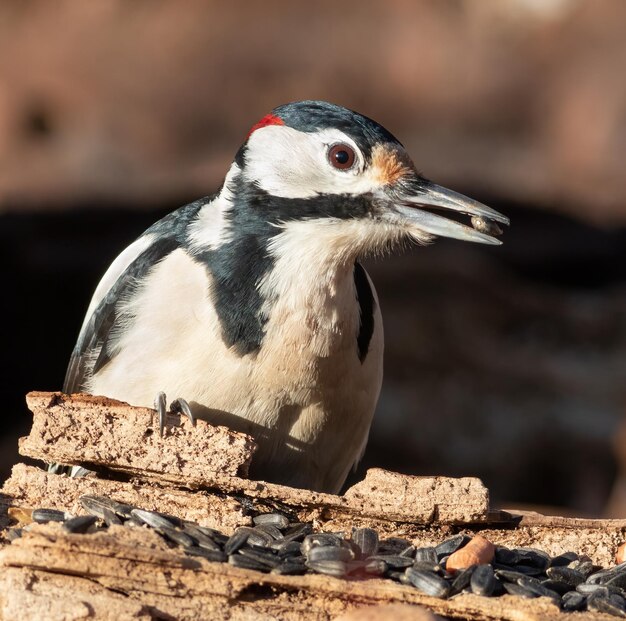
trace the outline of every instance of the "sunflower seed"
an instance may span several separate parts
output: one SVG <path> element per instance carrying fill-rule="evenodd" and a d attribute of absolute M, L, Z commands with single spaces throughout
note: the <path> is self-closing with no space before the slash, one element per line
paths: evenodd
<path fill-rule="evenodd" d="M 580 560 L 570 563 L 569 568 L 574 569 L 579 572 L 587 579 L 593 574 L 596 569 L 591 561 L 585 561 Z"/>
<path fill-rule="evenodd" d="M 292 525 L 285 531 L 284 536 L 286 540 L 291 540 L 295 541 L 300 540 L 312 532 L 312 525 L 309 523 L 301 523 Z"/>
<path fill-rule="evenodd" d="M 504 590 L 509 594 L 523 597 L 529 599 L 537 598 L 539 595 L 533 591 L 531 591 L 525 587 L 516 583 L 511 583 L 507 582 L 503 584 Z"/>
<path fill-rule="evenodd" d="M 517 583 L 520 578 L 527 577 L 524 573 L 513 570 L 501 569 L 497 569 L 495 572 L 496 577 L 502 581 L 510 583 Z"/>
<path fill-rule="evenodd" d="M 578 592 L 574 591 L 569 592 L 564 594 L 561 599 L 562 605 L 563 610 L 568 611 L 568 612 L 581 610 L 585 607 L 586 601 L 586 596 Z"/>
<path fill-rule="evenodd" d="M 276 526 L 269 524 L 263 524 L 254 526 L 254 530 L 265 534 L 272 538 L 272 540 L 276 541 L 280 541 L 284 540 L 284 536 L 280 530 Z"/>
<path fill-rule="evenodd" d="M 285 575 L 300 575 L 306 573 L 307 569 L 306 564 L 293 562 L 290 558 L 279 565 L 273 568 L 270 573 L 274 574 Z"/>
<path fill-rule="evenodd" d="M 345 547 L 329 546 L 317 546 L 310 549 L 307 555 L 307 559 L 310 561 L 318 561 L 327 560 L 348 562 L 354 559 L 354 553 L 349 549 Z"/>
<path fill-rule="evenodd" d="M 251 532 L 253 532 L 251 528 L 243 527 L 239 527 L 227 541 L 224 546 L 224 551 L 227 555 L 231 555 L 245 545 L 247 542 Z"/>
<path fill-rule="evenodd" d="M 378 534 L 374 529 L 368 528 L 358 528 L 352 534 L 352 540 L 357 547 L 360 555 L 362 558 L 366 558 L 375 554 L 378 550 L 379 539 Z"/>
<path fill-rule="evenodd" d="M 365 562 L 363 569 L 364 569 L 365 573 L 372 575 L 383 575 L 388 571 L 388 566 L 386 562 L 381 560 L 376 559 L 372 560 L 370 559 Z"/>
<path fill-rule="evenodd" d="M 379 560 L 383 561 L 392 569 L 404 569 L 412 566 L 414 562 L 413 559 L 396 555 L 383 555 L 380 554 L 369 557 L 366 561 L 375 560 Z"/>
<path fill-rule="evenodd" d="M 424 594 L 440 598 L 446 598 L 450 590 L 450 585 L 444 579 L 433 573 L 416 570 L 412 567 L 408 567 L 405 573 L 411 584 L 418 590 Z"/>
<path fill-rule="evenodd" d="M 37 523 L 58 522 L 64 522 L 69 516 L 63 511 L 53 509 L 43 508 L 39 508 L 32 511 L 32 520 Z"/>
<path fill-rule="evenodd" d="M 315 572 L 336 577 L 342 577 L 346 575 L 347 571 L 347 567 L 345 562 L 336 560 L 322 560 L 318 561 L 313 561 L 307 562 L 307 566 Z"/>
<path fill-rule="evenodd" d="M 277 542 L 278 546 L 276 548 L 272 545 L 272 549 L 276 549 L 279 556 L 283 558 L 297 556 L 301 556 L 301 543 L 294 541 L 289 541 L 287 542 Z"/>
<path fill-rule="evenodd" d="M 429 571 L 434 573 L 438 573 L 442 571 L 441 565 L 437 563 L 433 563 L 432 561 L 414 561 L 413 565 L 412 565 L 414 569 L 422 571 Z"/>
<path fill-rule="evenodd" d="M 172 521 L 161 514 L 157 512 L 144 510 L 135 508 L 131 512 L 131 516 L 138 518 L 142 522 L 152 528 L 158 529 L 161 528 L 175 528 L 176 524 Z"/>
<path fill-rule="evenodd" d="M 463 546 L 470 541 L 470 537 L 463 534 L 459 534 L 442 542 L 434 547 L 439 561 L 443 557 L 451 554 Z"/>
<path fill-rule="evenodd" d="M 106 522 L 111 519 L 110 514 L 126 518 L 130 517 L 133 506 L 124 504 L 118 502 L 103 496 L 82 495 L 79 500 L 84 509 L 89 513 L 98 517 Z"/>
<path fill-rule="evenodd" d="M 220 545 L 198 527 L 189 523 L 185 523 L 183 527 L 184 532 L 194 539 L 198 546 L 209 550 L 213 550 L 217 551 L 221 550 Z"/>
<path fill-rule="evenodd" d="M 531 592 L 535 593 L 539 596 L 543 596 L 548 597 L 559 603 L 561 598 L 559 594 L 552 590 L 545 587 L 536 581 L 531 578 L 526 576 L 518 580 L 518 585 L 522 586 Z"/>
<path fill-rule="evenodd" d="M 342 541 L 336 534 L 330 533 L 319 533 L 315 534 L 311 534 L 306 536 L 303 541 L 301 546 L 301 550 L 304 555 L 307 555 L 312 548 L 318 546 L 333 546 L 337 547 L 341 546 Z"/>
<path fill-rule="evenodd" d="M 379 545 L 378 554 L 391 555 L 397 555 L 411 545 L 411 543 L 405 539 L 401 538 L 394 537 L 390 537 L 379 541 Z"/>
<path fill-rule="evenodd" d="M 578 571 L 565 566 L 551 566 L 545 571 L 548 577 L 556 581 L 563 582 L 575 588 L 579 584 L 585 582 L 584 576 Z"/>
<path fill-rule="evenodd" d="M 450 592 L 451 596 L 452 595 L 460 593 L 464 590 L 470 586 L 471 577 L 477 566 L 470 566 L 460 571 L 457 575 L 452 582 Z"/>
<path fill-rule="evenodd" d="M 579 556 L 574 552 L 566 552 L 552 558 L 550 562 L 550 567 L 555 567 L 566 566 L 575 561 L 579 560 Z"/>
<path fill-rule="evenodd" d="M 188 534 L 183 531 L 174 528 L 166 527 L 162 527 L 157 529 L 159 533 L 163 535 L 167 539 L 172 542 L 184 547 L 192 547 L 196 545 L 196 541 Z"/>
<path fill-rule="evenodd" d="M 546 588 L 550 589 L 562 595 L 568 592 L 575 590 L 575 587 L 565 582 L 551 579 L 547 579 L 540 582 Z"/>
<path fill-rule="evenodd" d="M 289 521 L 287 517 L 279 513 L 268 513 L 266 514 L 260 514 L 253 518 L 253 522 L 255 526 L 266 525 L 273 526 L 279 529 L 286 529 L 289 525 Z"/>
<path fill-rule="evenodd" d="M 185 548 L 185 554 L 192 556 L 197 556 L 202 557 L 212 562 L 224 562 L 228 560 L 226 554 L 221 551 L 217 550 L 211 550 L 204 548 L 192 546 L 192 547 Z"/>
<path fill-rule="evenodd" d="M 260 563 L 268 567 L 273 568 L 281 564 L 281 560 L 270 552 L 264 552 L 259 550 L 255 550 L 247 548 L 243 548 L 238 551 L 238 554 L 251 558 Z"/>
<path fill-rule="evenodd" d="M 614 595 L 607 598 L 599 594 L 595 594 L 588 597 L 587 602 L 587 609 L 591 611 L 600 612 L 623 618 L 626 617 L 626 609 L 624 605 L 624 600 L 619 596 Z"/>
<path fill-rule="evenodd" d="M 416 550 L 416 547 L 413 545 L 409 545 L 409 546 L 402 550 L 398 555 L 404 557 L 410 558 L 414 558 Z"/>
<path fill-rule="evenodd" d="M 236 553 L 228 555 L 228 563 L 236 567 L 264 572 L 265 573 L 269 572 L 270 568 L 264 563 L 262 563 L 255 559 L 250 557 Z"/>
<path fill-rule="evenodd" d="M 96 516 L 90 515 L 81 515 L 67 520 L 63 523 L 63 527 L 68 533 L 79 534 L 84 534 L 97 520 Z"/>
<path fill-rule="evenodd" d="M 470 583 L 472 592 L 476 594 L 488 597 L 492 595 L 496 586 L 496 581 L 493 569 L 490 565 L 478 565 L 471 576 Z"/>
<path fill-rule="evenodd" d="M 435 547 L 423 547 L 415 549 L 415 556 L 414 554 L 415 561 L 424 561 L 436 563 L 438 562 L 437 553 Z"/>
<path fill-rule="evenodd" d="M 267 533 L 254 528 L 250 530 L 248 537 L 247 542 L 250 545 L 261 547 L 269 547 L 274 541 L 273 537 Z"/>

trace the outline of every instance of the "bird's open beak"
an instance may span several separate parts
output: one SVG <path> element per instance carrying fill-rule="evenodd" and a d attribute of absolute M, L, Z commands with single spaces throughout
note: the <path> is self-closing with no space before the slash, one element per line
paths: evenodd
<path fill-rule="evenodd" d="M 502 232 L 495 223 L 509 225 L 509 219 L 498 212 L 470 198 L 423 179 L 416 179 L 415 183 L 403 183 L 400 189 L 394 189 L 393 195 L 389 197 L 393 203 L 394 216 L 400 219 L 403 226 L 414 227 L 420 231 L 429 235 L 453 238 L 467 241 L 497 245 L 503 243 L 493 236 Z M 427 208 L 449 210 L 469 215 L 473 226 L 469 226 L 433 213 Z"/>

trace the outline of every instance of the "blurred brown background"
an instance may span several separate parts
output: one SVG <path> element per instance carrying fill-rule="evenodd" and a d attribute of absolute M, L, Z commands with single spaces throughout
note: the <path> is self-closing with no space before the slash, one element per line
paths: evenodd
<path fill-rule="evenodd" d="M 326 99 L 355 109 L 381 122 L 402 140 L 425 176 L 490 204 L 512 217 L 502 247 L 493 249 L 448 241 L 368 265 L 380 295 L 386 326 L 386 372 L 382 395 L 363 467 L 378 465 L 416 474 L 481 475 L 497 503 L 542 505 L 583 514 L 626 514 L 626 438 L 617 434 L 626 414 L 626 5 L 618 0 L 405 0 L 298 3 L 274 0 L 264 2 L 48 1 L 8 1 L 0 3 L 0 223 L 3 431 L 0 441 L 2 477 L 17 459 L 16 438 L 30 426 L 22 396 L 29 389 L 60 389 L 66 364 L 91 293 L 104 269 L 122 248 L 165 212 L 216 189 L 249 127 L 274 106 L 296 99 Z"/>

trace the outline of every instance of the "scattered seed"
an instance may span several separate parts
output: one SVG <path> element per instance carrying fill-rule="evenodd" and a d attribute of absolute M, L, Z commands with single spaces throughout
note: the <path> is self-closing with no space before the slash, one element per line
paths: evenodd
<path fill-rule="evenodd" d="M 374 560 L 379 560 L 383 561 L 392 569 L 404 569 L 412 566 L 414 562 L 413 559 L 396 555 L 382 555 L 378 554 L 368 558 L 367 561 Z"/>
<path fill-rule="evenodd" d="M 496 586 L 496 580 L 493 569 L 490 565 L 484 564 L 476 567 L 471 576 L 470 583 L 472 592 L 476 594 L 489 597 L 494 593 Z"/>
<path fill-rule="evenodd" d="M 450 586 L 446 580 L 433 573 L 417 570 L 412 567 L 408 567 L 405 573 L 411 584 L 418 590 L 424 594 L 440 598 L 446 598 L 450 591 Z"/>
<path fill-rule="evenodd" d="M 183 526 L 183 530 L 195 541 L 197 546 L 210 550 L 218 551 L 221 549 L 219 544 L 211 537 L 198 527 L 189 523 L 185 523 Z"/>
<path fill-rule="evenodd" d="M 43 508 L 39 508 L 32 511 L 32 520 L 37 523 L 58 522 L 63 522 L 68 518 L 67 514 L 63 511 L 58 510 L 54 509 Z"/>
<path fill-rule="evenodd" d="M 284 536 L 279 528 L 271 524 L 262 524 L 254 526 L 254 530 L 265 534 L 272 538 L 272 540 L 277 541 L 284 541 Z"/>
<path fill-rule="evenodd" d="M 262 563 L 255 559 L 238 553 L 228 555 L 228 563 L 236 567 L 255 570 L 265 573 L 269 572 L 270 567 L 263 563 Z"/>
<path fill-rule="evenodd" d="M 372 575 L 383 575 L 387 572 L 389 567 L 386 562 L 378 559 L 370 559 L 365 562 L 363 569 L 364 569 L 365 573 Z"/>
<path fill-rule="evenodd" d="M 473 573 L 477 566 L 471 566 L 467 568 L 458 572 L 456 576 L 452 582 L 451 587 L 450 594 L 453 595 L 460 593 L 465 589 L 469 588 L 471 579 Z"/>
<path fill-rule="evenodd" d="M 238 551 L 238 554 L 251 558 L 260 563 L 268 567 L 273 568 L 281 564 L 281 560 L 271 552 L 251 549 L 249 548 L 243 548 Z"/>
<path fill-rule="evenodd" d="M 287 575 L 300 575 L 306 573 L 307 569 L 306 565 L 302 563 L 296 563 L 290 559 L 273 568 L 271 571 L 272 574 Z"/>
<path fill-rule="evenodd" d="M 574 552 L 567 552 L 552 558 L 550 562 L 550 567 L 568 566 L 571 563 L 579 560 L 579 556 Z"/>
<path fill-rule="evenodd" d="M 304 555 L 307 555 L 312 548 L 318 546 L 334 546 L 338 547 L 341 546 L 342 541 L 336 534 L 330 533 L 318 533 L 316 534 L 312 534 L 305 536 L 301 546 L 301 550 Z"/>
<path fill-rule="evenodd" d="M 307 562 L 307 566 L 315 572 L 336 577 L 342 577 L 346 575 L 347 571 L 347 567 L 345 562 L 337 560 L 322 560 L 318 561 L 311 561 Z"/>
<path fill-rule="evenodd" d="M 300 523 L 298 524 L 290 525 L 290 527 L 285 531 L 284 536 L 286 540 L 291 540 L 296 541 L 301 540 L 312 532 L 312 525 L 309 523 Z"/>
<path fill-rule="evenodd" d="M 374 555 L 378 552 L 379 539 L 378 534 L 374 529 L 368 528 L 360 528 L 354 530 L 352 534 L 352 540 L 357 547 L 361 558 L 366 558 Z"/>
<path fill-rule="evenodd" d="M 532 591 L 525 587 L 516 583 L 505 582 L 503 585 L 504 590 L 509 594 L 518 596 L 529 599 L 537 598 L 539 596 L 536 592 Z"/>
<path fill-rule="evenodd" d="M 174 543 L 182 546 L 187 548 L 192 547 L 196 545 L 196 540 L 186 533 L 184 531 L 173 528 L 167 527 L 163 527 L 157 530 L 159 533 L 165 536 L 165 538 Z"/>
<path fill-rule="evenodd" d="M 260 514 L 253 518 L 253 522 L 255 526 L 266 525 L 270 525 L 282 530 L 287 528 L 289 525 L 289 521 L 287 517 L 279 513 L 268 513 L 266 514 Z"/>
<path fill-rule="evenodd" d="M 185 553 L 192 556 L 197 556 L 202 557 L 212 562 L 227 562 L 227 557 L 225 553 L 221 551 L 217 550 L 210 550 L 205 548 L 192 546 L 185 549 Z"/>
<path fill-rule="evenodd" d="M 562 609 L 566 611 L 576 611 L 581 610 L 585 607 L 586 601 L 586 596 L 580 593 L 575 591 L 571 591 L 563 595 L 561 599 L 562 605 Z"/>
<path fill-rule="evenodd" d="M 551 566 L 546 571 L 546 573 L 552 580 L 566 583 L 574 588 L 585 581 L 585 577 L 578 571 L 565 566 Z"/>
<path fill-rule="evenodd" d="M 354 560 L 354 554 L 352 550 L 346 547 L 328 546 L 317 546 L 310 549 L 307 558 L 310 561 L 317 561 L 328 560 L 348 562 Z"/>
<path fill-rule="evenodd" d="M 560 603 L 561 597 L 559 594 L 554 591 L 543 586 L 542 584 L 528 576 L 523 577 L 518 580 L 518 585 L 523 587 L 530 591 L 536 593 L 539 597 L 543 596 L 548 597 L 554 600 L 555 602 Z"/>
<path fill-rule="evenodd" d="M 157 529 L 164 528 L 174 528 L 177 526 L 174 522 L 157 512 L 144 510 L 135 508 L 131 510 L 131 515 L 150 527 Z"/>
<path fill-rule="evenodd" d="M 79 534 L 84 534 L 97 521 L 97 517 L 92 515 L 82 515 L 80 516 L 74 517 L 67 520 L 63 523 L 63 527 L 68 533 Z"/>
<path fill-rule="evenodd" d="M 224 551 L 227 555 L 231 555 L 235 552 L 241 548 L 246 544 L 251 533 L 253 532 L 251 528 L 243 527 L 239 527 L 227 541 L 224 546 Z"/>
<path fill-rule="evenodd" d="M 440 561 L 444 556 L 448 556 L 467 544 L 470 540 L 469 536 L 463 534 L 459 534 L 435 546 L 436 553 Z"/>
<path fill-rule="evenodd" d="M 415 561 L 423 561 L 435 563 L 439 562 L 436 550 L 434 547 L 423 547 L 415 549 L 415 556 L 414 554 Z"/>

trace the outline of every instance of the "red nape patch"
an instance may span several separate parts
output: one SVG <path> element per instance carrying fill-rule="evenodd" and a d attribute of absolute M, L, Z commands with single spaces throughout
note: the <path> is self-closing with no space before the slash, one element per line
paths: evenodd
<path fill-rule="evenodd" d="M 279 117 L 272 114 L 268 114 L 262 118 L 259 122 L 254 125 L 250 130 L 247 137 L 249 138 L 252 133 L 261 128 L 272 125 L 285 125 L 284 121 Z"/>

